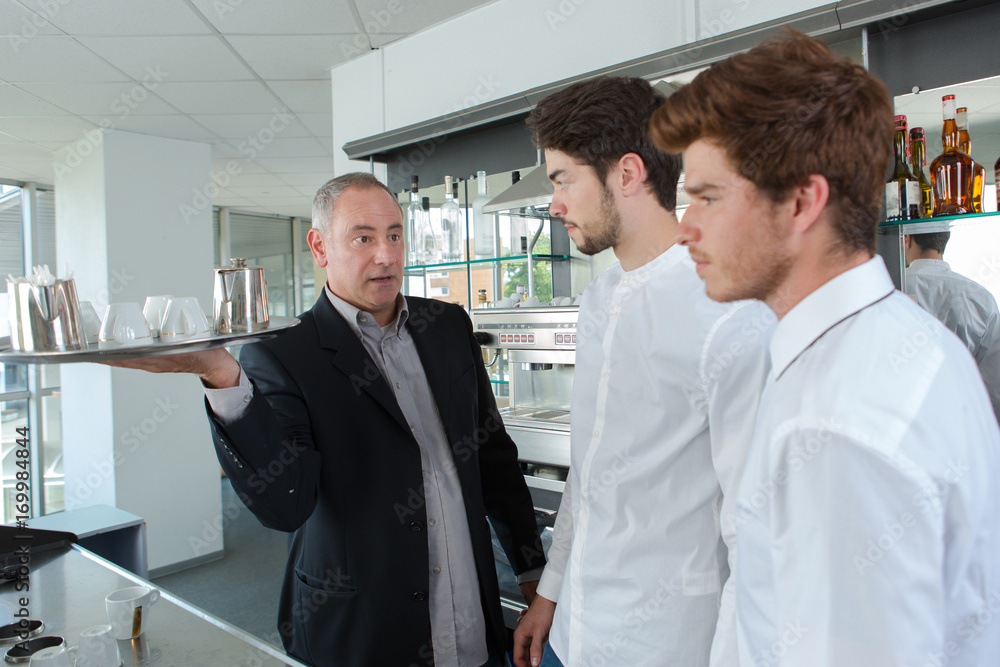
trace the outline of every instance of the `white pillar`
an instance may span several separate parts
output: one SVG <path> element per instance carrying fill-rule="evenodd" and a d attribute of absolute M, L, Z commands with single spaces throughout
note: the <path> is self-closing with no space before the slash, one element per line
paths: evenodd
<path fill-rule="evenodd" d="M 146 519 L 150 570 L 166 571 L 188 563 L 222 557 L 220 474 L 203 405 L 202 386 L 194 376 L 159 375 L 92 364 L 68 364 L 61 371 L 66 509 L 107 503 Z M 74 273 L 80 300 L 92 300 L 101 316 L 108 302 L 133 301 L 142 304 L 147 295 L 197 296 L 203 308 L 211 312 L 213 252 L 209 145 L 116 131 L 103 135 L 95 130 L 78 142 L 56 152 L 55 176 L 58 271 L 67 265 Z"/>

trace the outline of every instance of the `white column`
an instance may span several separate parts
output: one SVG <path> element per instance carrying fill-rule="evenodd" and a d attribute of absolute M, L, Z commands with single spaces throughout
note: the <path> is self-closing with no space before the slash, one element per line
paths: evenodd
<path fill-rule="evenodd" d="M 194 376 L 156 375 L 93 364 L 65 364 L 61 376 L 67 509 L 105 503 L 144 517 L 148 527 L 149 569 L 170 569 L 186 562 L 222 557 L 220 469 L 214 453 L 199 381 Z M 103 136 L 97 130 L 55 154 L 58 267 L 74 270 L 80 300 L 93 300 L 100 316 L 108 302 L 131 301 L 142 303 L 147 295 L 196 296 L 204 309 L 211 312 L 213 270 L 212 208 L 204 194 L 209 186 L 210 146 L 203 144 L 115 131 Z"/>

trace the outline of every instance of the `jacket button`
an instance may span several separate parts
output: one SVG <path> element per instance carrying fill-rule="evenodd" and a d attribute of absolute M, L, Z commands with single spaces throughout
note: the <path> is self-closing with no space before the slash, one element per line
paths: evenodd
<path fill-rule="evenodd" d="M 426 595 L 423 591 L 418 591 L 413 594 L 413 599 L 418 602 L 422 602 L 426 599 Z"/>
<path fill-rule="evenodd" d="M 414 532 L 419 532 L 424 529 L 424 524 L 419 521 L 415 521 L 410 524 L 410 530 Z"/>

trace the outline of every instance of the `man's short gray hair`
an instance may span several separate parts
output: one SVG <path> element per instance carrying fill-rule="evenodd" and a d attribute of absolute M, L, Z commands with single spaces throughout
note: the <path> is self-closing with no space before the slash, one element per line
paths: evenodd
<path fill-rule="evenodd" d="M 351 172 L 332 179 L 323 185 L 318 191 L 313 201 L 312 214 L 312 227 L 318 229 L 324 236 L 328 233 L 329 227 L 337 200 L 344 191 L 351 187 L 363 190 L 375 188 L 381 189 L 391 196 L 393 200 L 397 201 L 396 195 L 384 184 L 373 175 L 365 172 Z"/>

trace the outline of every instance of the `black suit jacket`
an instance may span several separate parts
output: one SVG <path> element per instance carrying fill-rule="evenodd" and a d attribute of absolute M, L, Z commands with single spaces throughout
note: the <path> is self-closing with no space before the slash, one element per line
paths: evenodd
<path fill-rule="evenodd" d="M 279 631 L 288 654 L 316 665 L 399 667 L 428 664 L 432 651 L 428 602 L 429 572 L 420 452 L 393 394 L 364 347 L 324 294 L 301 318 L 301 324 L 278 337 L 242 348 L 241 364 L 256 388 L 246 416 L 226 426 L 212 417 L 214 440 L 221 464 L 246 505 L 266 526 L 291 533 L 279 612 Z M 503 428 L 469 319 L 460 307 L 408 296 L 408 323 L 448 437 L 465 503 L 486 622 L 490 655 L 504 651 L 505 637 L 487 515 L 517 573 L 539 567 L 545 563 L 530 497 L 518 465 L 516 447 Z"/>

